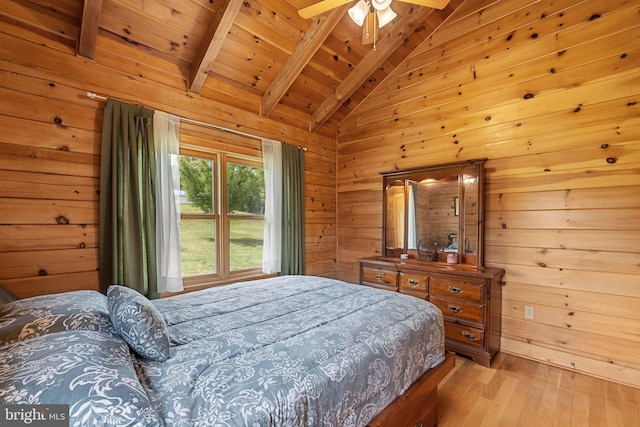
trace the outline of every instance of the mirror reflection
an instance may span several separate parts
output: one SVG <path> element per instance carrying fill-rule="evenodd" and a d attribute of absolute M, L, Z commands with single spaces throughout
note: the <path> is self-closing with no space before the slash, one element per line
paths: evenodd
<path fill-rule="evenodd" d="M 390 248 L 403 248 L 405 245 L 404 235 L 405 235 L 405 180 L 398 180 L 390 184 L 386 190 L 386 210 L 390 213 L 387 217 L 386 222 L 386 239 Z"/>
<path fill-rule="evenodd" d="M 464 201 L 464 229 L 468 231 L 465 235 L 464 248 L 463 246 L 464 253 L 476 254 L 478 250 L 478 233 L 470 232 L 473 230 L 478 228 L 481 224 L 478 209 L 479 205 L 478 201 L 479 193 L 477 177 L 469 174 L 464 174 L 463 177 L 464 192 L 465 196 Z"/>
<path fill-rule="evenodd" d="M 403 254 L 426 261 L 446 261 L 447 254 L 457 254 L 459 259 L 457 262 L 480 265 L 479 248 L 481 226 L 480 181 L 483 160 L 408 171 L 400 171 L 384 174 L 384 256 L 397 257 Z"/>

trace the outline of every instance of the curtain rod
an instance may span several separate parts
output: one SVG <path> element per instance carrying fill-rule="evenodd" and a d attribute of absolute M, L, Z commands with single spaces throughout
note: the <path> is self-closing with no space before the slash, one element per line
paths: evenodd
<path fill-rule="evenodd" d="M 206 127 L 214 128 L 215 129 L 236 134 L 247 137 L 255 139 L 262 140 L 262 138 L 257 136 L 242 132 L 203 122 L 179 116 L 180 120 L 182 121 Z M 93 92 L 87 91 L 86 96 L 91 99 L 96 99 L 106 101 L 109 99 L 107 97 L 99 95 Z M 306 152 L 308 148 L 303 148 L 299 145 L 298 148 Z"/>

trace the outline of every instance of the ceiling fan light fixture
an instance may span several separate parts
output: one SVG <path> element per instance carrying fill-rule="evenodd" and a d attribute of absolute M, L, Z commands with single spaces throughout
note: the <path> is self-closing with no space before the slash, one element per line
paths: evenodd
<path fill-rule="evenodd" d="M 391 4 L 392 0 L 371 0 L 371 3 L 374 9 L 375 9 L 379 12 L 389 8 L 390 4 Z"/>
<path fill-rule="evenodd" d="M 362 26 L 367 15 L 369 11 L 369 6 L 367 2 L 363 0 L 359 0 L 355 5 L 348 10 L 348 13 L 351 18 L 358 26 Z"/>
<path fill-rule="evenodd" d="M 380 29 L 397 17 L 397 14 L 390 8 L 392 7 L 387 7 L 386 9 L 377 11 L 378 21 Z"/>

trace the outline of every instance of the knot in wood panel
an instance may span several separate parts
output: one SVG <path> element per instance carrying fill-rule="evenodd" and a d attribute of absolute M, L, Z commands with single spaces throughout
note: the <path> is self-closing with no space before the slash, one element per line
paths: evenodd
<path fill-rule="evenodd" d="M 58 225 L 59 224 L 64 225 L 69 224 L 69 219 L 64 216 L 61 215 L 55 218 L 55 219 Z"/>

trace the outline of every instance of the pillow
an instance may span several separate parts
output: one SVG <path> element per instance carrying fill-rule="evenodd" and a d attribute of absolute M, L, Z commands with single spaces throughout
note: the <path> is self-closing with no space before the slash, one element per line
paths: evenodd
<path fill-rule="evenodd" d="M 116 331 L 138 355 L 156 361 L 166 361 L 170 356 L 170 346 L 167 326 L 162 316 L 155 306 L 144 296 L 135 290 L 119 285 L 111 285 L 107 291 L 108 304 L 110 317 Z"/>
<path fill-rule="evenodd" d="M 5 303 L 16 301 L 18 298 L 11 292 L 2 286 L 0 286 L 0 305 L 7 304 Z"/>
<path fill-rule="evenodd" d="M 114 332 L 109 315 L 106 296 L 96 291 L 90 290 L 79 290 L 56 294 L 50 294 L 17 300 L 0 306 L 0 345 L 21 341 L 47 334 L 70 330 L 88 330 Z"/>
<path fill-rule="evenodd" d="M 160 427 L 164 424 L 153 408 L 135 370 L 134 361 L 128 346 L 119 336 L 98 331 L 64 331 L 6 345 L 0 349 L 0 404 L 50 405 L 55 404 L 69 404 L 69 426 L 93 426 L 97 427 L 136 426 Z"/>

